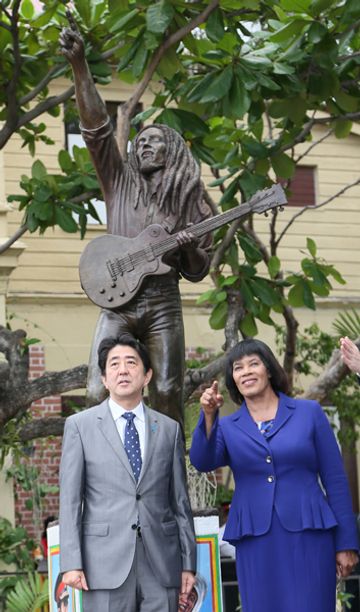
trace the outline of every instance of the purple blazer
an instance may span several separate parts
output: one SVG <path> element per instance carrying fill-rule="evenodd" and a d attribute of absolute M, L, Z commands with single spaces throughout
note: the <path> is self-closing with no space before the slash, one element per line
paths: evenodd
<path fill-rule="evenodd" d="M 334 529 L 336 551 L 358 549 L 358 537 L 349 488 L 337 442 L 329 422 L 320 405 L 316 401 L 290 398 L 280 392 L 279 404 L 273 427 L 266 439 L 259 431 L 244 402 L 238 411 L 231 415 L 216 419 L 209 440 L 206 436 L 204 417 L 202 413 L 194 433 L 190 453 L 191 462 L 199 471 L 206 472 L 228 464 L 232 470 L 235 482 L 235 490 L 225 531 L 224 539 L 234 544 L 244 536 L 265 534 L 270 528 L 273 509 L 275 509 L 282 525 L 287 531 L 299 531 L 307 529 Z"/>

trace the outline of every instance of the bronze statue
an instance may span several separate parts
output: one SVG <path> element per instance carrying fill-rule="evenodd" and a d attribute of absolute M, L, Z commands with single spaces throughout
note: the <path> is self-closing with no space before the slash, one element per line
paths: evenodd
<path fill-rule="evenodd" d="M 208 234 L 197 240 L 188 227 L 212 216 L 211 208 L 204 201 L 199 167 L 181 136 L 174 130 L 164 125 L 155 125 L 143 128 L 137 135 L 130 150 L 128 162 L 122 158 L 105 105 L 97 91 L 86 60 L 83 40 L 74 23 L 70 20 L 71 27 L 63 30 L 60 38 L 61 50 L 72 66 L 82 134 L 94 164 L 107 207 L 107 227 L 109 234 L 133 239 L 151 225 L 156 223 L 169 234 L 176 234 L 176 248 L 163 259 L 170 266 L 167 272 L 159 276 L 147 275 L 126 304 L 116 308 L 102 308 L 96 328 L 90 357 L 88 383 L 88 400 L 90 404 L 97 403 L 103 398 L 104 392 L 97 366 L 97 348 L 102 338 L 128 331 L 144 343 L 149 351 L 154 375 L 149 387 L 150 403 L 158 407 L 166 414 L 170 414 L 182 422 L 183 412 L 183 399 L 182 395 L 185 354 L 182 310 L 178 283 L 181 276 L 193 282 L 201 281 L 208 274 L 211 238 Z M 99 292 L 106 291 L 99 286 Z"/>

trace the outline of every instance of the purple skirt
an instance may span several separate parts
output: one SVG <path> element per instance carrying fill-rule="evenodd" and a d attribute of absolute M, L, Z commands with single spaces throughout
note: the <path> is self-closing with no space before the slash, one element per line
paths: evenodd
<path fill-rule="evenodd" d="M 283 528 L 274 510 L 270 531 L 264 535 L 244 537 L 236 546 L 236 564 L 242 607 L 240 612 L 335 612 L 336 604 L 336 567 L 334 537 L 333 530 L 306 530 L 298 532 L 290 532 Z"/>

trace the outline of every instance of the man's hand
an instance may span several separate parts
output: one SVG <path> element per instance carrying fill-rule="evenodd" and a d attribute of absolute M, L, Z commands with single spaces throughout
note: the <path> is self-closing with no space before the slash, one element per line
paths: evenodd
<path fill-rule="evenodd" d="M 337 552 L 336 556 L 336 560 L 337 576 L 340 578 L 346 578 L 351 573 L 358 562 L 359 558 L 356 552 L 352 550 L 348 551 L 341 551 Z"/>
<path fill-rule="evenodd" d="M 81 590 L 89 590 L 87 584 L 83 570 L 71 570 L 64 573 L 62 577 L 62 582 L 71 587 Z"/>
<path fill-rule="evenodd" d="M 85 51 L 83 39 L 78 29 L 75 21 L 70 11 L 67 10 L 66 13 L 70 27 L 65 28 L 62 30 L 59 38 L 60 42 L 60 51 L 67 59 L 72 64 L 79 60 L 85 60 Z"/>
<path fill-rule="evenodd" d="M 182 578 L 181 589 L 179 595 L 179 610 L 187 610 L 187 602 L 190 594 L 195 584 L 196 580 L 194 573 L 189 571 L 182 571 Z"/>
<path fill-rule="evenodd" d="M 347 337 L 340 338 L 340 349 L 342 358 L 347 367 L 352 371 L 356 373 L 360 373 L 360 352 L 358 348 L 352 340 Z"/>
<path fill-rule="evenodd" d="M 197 247 L 199 243 L 199 239 L 190 231 L 192 230 L 182 230 L 177 233 L 176 238 L 177 242 L 179 246 L 182 250 L 188 250 L 192 249 L 197 248 Z"/>

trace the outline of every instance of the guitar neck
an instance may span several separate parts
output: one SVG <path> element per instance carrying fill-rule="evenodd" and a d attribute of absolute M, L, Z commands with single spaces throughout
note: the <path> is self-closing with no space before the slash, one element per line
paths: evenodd
<path fill-rule="evenodd" d="M 254 199 L 256 201 L 256 196 L 250 200 L 225 212 L 210 218 L 204 220 L 195 225 L 189 227 L 188 230 L 197 238 L 198 238 L 217 229 L 222 226 L 246 215 L 250 212 L 255 212 L 252 207 Z M 176 239 L 177 233 L 171 235 L 165 240 L 158 244 L 153 246 L 153 251 L 155 256 L 161 256 L 173 249 L 178 247 L 178 243 Z"/>

